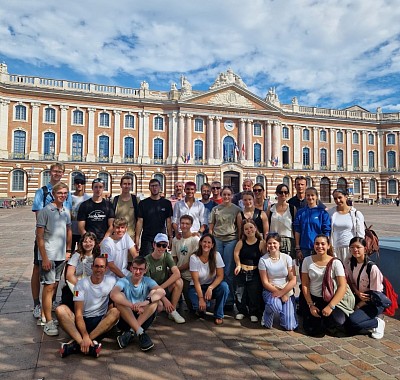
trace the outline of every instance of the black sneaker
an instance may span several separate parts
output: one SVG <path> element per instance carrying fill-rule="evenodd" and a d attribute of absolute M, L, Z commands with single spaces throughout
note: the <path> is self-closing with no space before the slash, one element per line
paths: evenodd
<path fill-rule="evenodd" d="M 117 340 L 118 344 L 121 349 L 127 347 L 129 343 L 133 341 L 135 334 L 131 333 L 133 332 L 129 330 L 124 332 L 121 335 L 117 336 Z"/>
<path fill-rule="evenodd" d="M 63 343 L 61 344 L 60 353 L 61 358 L 64 358 L 69 355 L 77 353 L 80 351 L 80 347 L 78 343 L 75 341 L 74 341 L 67 343 Z"/>
<path fill-rule="evenodd" d="M 89 347 L 89 355 L 96 358 L 99 357 L 101 349 L 102 349 L 102 344 L 97 342 L 98 341 L 93 340 L 93 344 L 95 345 Z"/>
<path fill-rule="evenodd" d="M 143 332 L 140 336 L 139 334 L 139 346 L 142 351 L 147 351 L 154 347 L 154 344 L 151 339 L 146 333 L 147 332 Z"/>

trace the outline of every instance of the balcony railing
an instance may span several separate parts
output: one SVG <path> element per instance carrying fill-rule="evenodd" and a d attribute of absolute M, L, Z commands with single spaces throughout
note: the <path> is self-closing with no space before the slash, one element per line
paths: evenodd
<path fill-rule="evenodd" d="M 162 159 L 152 159 L 150 163 L 152 164 L 159 165 L 164 165 L 166 164 L 166 160 Z"/>
<path fill-rule="evenodd" d="M 384 172 L 391 172 L 391 173 L 400 171 L 400 168 L 392 167 L 383 167 L 382 170 Z"/>
<path fill-rule="evenodd" d="M 353 166 L 353 171 L 358 171 L 356 172 L 362 171 L 362 168 L 358 166 Z"/>
<path fill-rule="evenodd" d="M 331 169 L 327 166 L 329 165 L 321 165 L 320 168 L 320 170 L 329 170 Z"/>
<path fill-rule="evenodd" d="M 106 156 L 100 156 L 96 158 L 96 161 L 99 162 L 106 163 L 110 162 L 110 157 Z"/>
<path fill-rule="evenodd" d="M 57 155 L 53 154 L 44 154 L 39 156 L 39 160 L 48 161 L 57 161 L 58 157 Z"/>
<path fill-rule="evenodd" d="M 125 157 L 122 159 L 123 163 L 131 163 L 136 164 L 138 163 L 138 159 L 133 157 Z"/>
<path fill-rule="evenodd" d="M 194 162 L 195 165 L 205 165 L 207 164 L 207 160 L 201 159 L 195 159 Z"/>
<path fill-rule="evenodd" d="M 25 160 L 29 158 L 29 155 L 24 153 L 14 152 L 9 154 L 9 159 Z"/>
<path fill-rule="evenodd" d="M 293 167 L 293 165 L 288 163 L 289 164 L 284 164 L 282 165 L 283 169 L 292 169 Z"/>
<path fill-rule="evenodd" d="M 313 165 L 303 165 L 302 168 L 304 170 L 313 170 L 314 169 Z"/>
<path fill-rule="evenodd" d="M 72 155 L 68 157 L 68 160 L 74 162 L 84 162 L 86 161 L 86 157 L 84 157 L 81 155 Z"/>
<path fill-rule="evenodd" d="M 337 166 L 336 170 L 339 171 L 344 171 L 344 166 Z"/>
<path fill-rule="evenodd" d="M 369 167 L 368 170 L 370 172 L 377 172 L 377 168 L 373 167 Z"/>

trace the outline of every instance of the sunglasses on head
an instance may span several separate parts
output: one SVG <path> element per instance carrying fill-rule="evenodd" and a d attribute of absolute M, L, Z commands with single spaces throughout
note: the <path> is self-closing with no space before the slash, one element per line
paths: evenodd
<path fill-rule="evenodd" d="M 282 195 L 287 195 L 290 193 L 287 191 L 278 191 L 277 194 Z"/>
<path fill-rule="evenodd" d="M 253 189 L 253 192 L 258 193 L 258 192 L 262 192 L 264 190 L 262 189 Z"/>
<path fill-rule="evenodd" d="M 156 246 L 159 248 L 167 248 L 168 246 L 168 244 L 166 243 L 156 243 Z"/>

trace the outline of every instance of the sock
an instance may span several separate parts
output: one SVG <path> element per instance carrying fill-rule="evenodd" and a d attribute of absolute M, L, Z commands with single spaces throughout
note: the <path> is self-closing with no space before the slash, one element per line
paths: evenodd
<path fill-rule="evenodd" d="M 40 300 L 41 299 L 37 298 L 33 300 L 34 302 L 34 307 L 37 307 L 35 306 L 40 305 Z"/>
<path fill-rule="evenodd" d="M 140 327 L 136 332 L 137 335 L 140 335 L 144 333 L 144 331 L 142 327 Z"/>

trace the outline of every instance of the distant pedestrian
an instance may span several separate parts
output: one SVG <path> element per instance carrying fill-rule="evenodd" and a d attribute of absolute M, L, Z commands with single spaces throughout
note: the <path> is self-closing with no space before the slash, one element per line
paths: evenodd
<path fill-rule="evenodd" d="M 398 208 L 400 204 L 400 200 L 398 196 L 395 200 L 396 205 Z"/>

